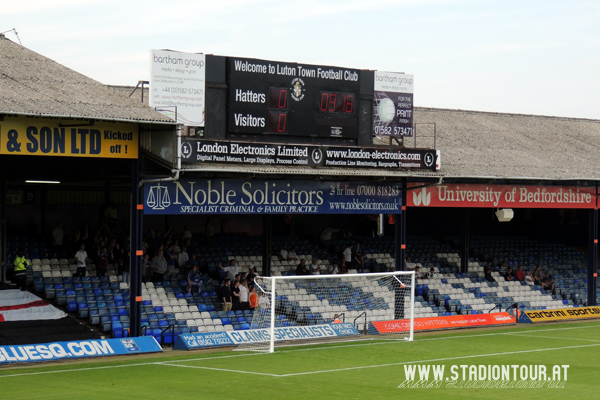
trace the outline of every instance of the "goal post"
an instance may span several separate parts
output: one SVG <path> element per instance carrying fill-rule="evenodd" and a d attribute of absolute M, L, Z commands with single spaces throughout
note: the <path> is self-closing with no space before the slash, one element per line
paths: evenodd
<path fill-rule="evenodd" d="M 276 347 L 333 341 L 355 340 L 359 338 L 413 340 L 414 330 L 414 300 L 415 272 L 398 271 L 383 273 L 256 277 L 255 282 L 259 296 L 259 304 L 247 319 L 249 329 L 232 332 L 239 350 L 249 350 L 273 352 Z"/>

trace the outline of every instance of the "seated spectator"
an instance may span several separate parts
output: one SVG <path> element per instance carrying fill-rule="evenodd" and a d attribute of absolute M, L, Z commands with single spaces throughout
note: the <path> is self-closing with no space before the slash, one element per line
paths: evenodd
<path fill-rule="evenodd" d="M 524 280 L 527 284 L 528 285 L 532 286 L 535 284 L 534 279 L 529 270 L 525 273 L 525 277 Z"/>
<path fill-rule="evenodd" d="M 283 244 L 282 248 L 278 256 L 280 260 L 288 260 L 288 257 L 287 244 Z"/>
<path fill-rule="evenodd" d="M 415 270 L 416 264 L 414 263 L 412 263 L 411 257 L 407 257 L 405 263 L 405 270 L 408 271 L 413 271 Z"/>
<path fill-rule="evenodd" d="M 270 301 L 268 296 L 265 292 L 261 292 L 261 294 L 259 297 L 258 304 L 259 308 L 263 308 L 262 309 L 271 307 L 270 306 Z"/>
<path fill-rule="evenodd" d="M 546 271 L 545 275 L 543 279 L 542 285 L 541 285 L 543 290 L 550 290 L 554 295 L 555 293 L 555 289 L 553 277 L 551 276 L 549 271 Z"/>
<path fill-rule="evenodd" d="M 309 275 L 309 272 L 306 265 L 306 260 L 303 258 L 302 258 L 296 269 L 296 275 L 300 276 L 305 275 Z"/>
<path fill-rule="evenodd" d="M 340 272 L 338 265 L 335 261 L 334 263 L 330 264 L 328 268 L 328 274 L 339 274 Z"/>
<path fill-rule="evenodd" d="M 335 314 L 332 321 L 332 324 L 338 324 L 343 322 L 340 320 L 340 316 L 339 314 Z"/>
<path fill-rule="evenodd" d="M 519 265 L 517 270 L 515 273 L 515 277 L 517 281 L 524 281 L 525 277 L 525 273 L 524 273 L 522 265 Z"/>
<path fill-rule="evenodd" d="M 297 255 L 294 247 L 293 246 L 289 252 L 288 251 L 287 260 L 290 261 L 294 261 L 298 259 L 298 257 Z"/>
<path fill-rule="evenodd" d="M 192 269 L 189 273 L 187 277 L 188 284 L 187 291 L 189 293 L 199 293 L 200 291 L 201 279 L 200 273 L 198 271 L 198 266 L 194 265 Z"/>
<path fill-rule="evenodd" d="M 190 267 L 195 265 L 199 266 L 199 263 L 197 259 L 196 258 L 196 254 L 192 254 L 190 259 L 186 262 L 186 265 Z"/>
<path fill-rule="evenodd" d="M 418 266 L 416 266 L 414 270 L 415 274 L 415 280 L 418 280 L 422 278 L 420 270 L 420 267 Z"/>
<path fill-rule="evenodd" d="M 508 269 L 505 274 L 504 277 L 506 281 L 513 281 L 515 280 L 515 276 L 512 267 L 508 267 Z"/>
<path fill-rule="evenodd" d="M 543 277 L 540 266 L 537 266 L 534 272 L 533 277 L 535 285 L 537 285 L 541 286 L 543 282 Z"/>
<path fill-rule="evenodd" d="M 500 268 L 499 272 L 501 276 L 505 277 L 507 273 L 508 269 L 506 262 L 503 261 L 500 266 Z"/>
<path fill-rule="evenodd" d="M 396 264 L 395 260 L 391 262 L 390 262 L 388 267 L 388 271 L 391 272 L 395 271 L 396 269 Z"/>
<path fill-rule="evenodd" d="M 340 273 L 343 274 L 347 274 L 349 272 L 347 266 L 346 261 L 342 259 L 342 261 L 340 263 Z"/>
<path fill-rule="evenodd" d="M 313 257 L 312 261 L 309 267 L 310 274 L 313 275 L 320 275 L 321 268 L 320 267 L 318 263 L 318 259 L 315 257 Z"/>
<path fill-rule="evenodd" d="M 430 268 L 430 270 L 426 275 L 426 279 L 434 279 L 435 275 L 435 270 L 434 268 Z"/>
<path fill-rule="evenodd" d="M 495 280 L 492 275 L 493 269 L 492 263 L 493 262 L 489 261 L 488 262 L 484 268 L 484 273 L 485 279 L 489 282 L 495 282 Z"/>

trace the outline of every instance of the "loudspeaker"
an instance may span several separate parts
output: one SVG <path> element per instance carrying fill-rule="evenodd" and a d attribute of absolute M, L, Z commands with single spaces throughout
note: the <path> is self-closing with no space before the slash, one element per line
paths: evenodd
<path fill-rule="evenodd" d="M 500 223 L 501 222 L 507 222 L 511 220 L 514 216 L 514 211 L 511 209 L 500 209 L 495 213 Z"/>

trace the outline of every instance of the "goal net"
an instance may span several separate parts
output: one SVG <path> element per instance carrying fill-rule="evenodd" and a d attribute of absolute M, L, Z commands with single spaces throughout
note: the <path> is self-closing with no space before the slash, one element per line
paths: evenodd
<path fill-rule="evenodd" d="M 367 337 L 371 338 L 412 340 L 414 321 L 414 272 L 399 271 L 395 272 L 360 274 L 259 277 L 255 279 L 259 296 L 259 303 L 248 320 L 249 330 L 236 331 L 237 350 L 251 350 L 273 352 L 275 347 L 327 341 L 354 340 Z"/>

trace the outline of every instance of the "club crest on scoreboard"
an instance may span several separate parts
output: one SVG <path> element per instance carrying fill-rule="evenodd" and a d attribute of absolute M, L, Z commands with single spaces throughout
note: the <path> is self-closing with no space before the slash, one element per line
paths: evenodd
<path fill-rule="evenodd" d="M 291 97 L 296 101 L 301 101 L 304 97 L 304 93 L 305 89 L 304 88 L 305 84 L 303 80 L 300 78 L 294 78 L 291 83 L 292 84 L 291 91 Z"/>

